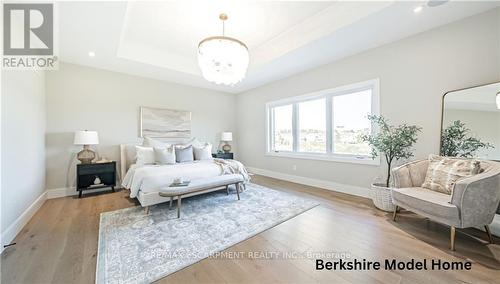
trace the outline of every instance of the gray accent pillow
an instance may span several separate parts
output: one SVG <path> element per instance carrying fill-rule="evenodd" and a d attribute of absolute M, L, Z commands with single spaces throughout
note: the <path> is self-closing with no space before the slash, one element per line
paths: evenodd
<path fill-rule="evenodd" d="M 190 162 L 194 161 L 193 148 L 193 147 L 194 146 L 190 145 L 186 147 L 178 147 L 180 146 L 175 147 L 175 152 L 176 162 L 181 163 L 186 162 Z"/>
<path fill-rule="evenodd" d="M 157 164 L 164 164 L 162 165 L 175 164 L 176 162 L 176 152 L 173 145 L 172 146 L 159 148 L 157 147 L 154 148 L 155 160 Z"/>

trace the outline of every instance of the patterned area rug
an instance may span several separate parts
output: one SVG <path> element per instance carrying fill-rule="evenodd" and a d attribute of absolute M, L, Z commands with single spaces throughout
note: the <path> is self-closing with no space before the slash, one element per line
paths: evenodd
<path fill-rule="evenodd" d="M 168 203 L 151 207 L 150 215 L 146 215 L 140 206 L 110 212 L 102 213 L 100 221 L 96 283 L 148 283 L 157 280 L 253 236 L 308 210 L 318 205 L 316 201 L 249 183 L 246 190 L 241 193 L 241 201 L 237 200 L 235 190 L 228 196 L 224 190 L 183 199 L 181 219 L 177 219 L 176 208 L 168 209 Z"/>

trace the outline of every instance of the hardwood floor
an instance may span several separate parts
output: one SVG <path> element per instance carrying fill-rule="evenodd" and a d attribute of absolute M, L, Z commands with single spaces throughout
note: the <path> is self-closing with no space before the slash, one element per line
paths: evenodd
<path fill-rule="evenodd" d="M 255 175 L 252 182 L 269 187 L 317 199 L 321 205 L 277 226 L 227 249 L 225 253 L 245 252 L 245 256 L 252 253 L 261 257 L 232 259 L 224 258 L 205 259 L 158 281 L 158 283 L 248 283 L 252 282 L 275 283 L 436 283 L 500 283 L 500 245 L 487 243 L 485 233 L 474 229 L 458 230 L 455 253 L 448 249 L 449 228 L 405 211 L 398 215 L 398 222 L 393 222 L 390 214 L 374 209 L 369 200 L 339 193 Z M 100 213 L 137 205 L 134 201 L 128 198 L 126 190 L 114 193 L 98 194 L 79 199 L 71 197 L 48 200 L 16 238 L 17 245 L 6 249 L 1 256 L 1 283 L 94 283 Z M 285 254 L 330 252 L 345 253 L 355 258 L 382 261 L 386 258 L 395 258 L 402 261 L 428 259 L 432 258 L 447 261 L 469 261 L 473 263 L 470 271 L 347 271 L 315 271 L 315 258 L 281 258 L 268 252 Z M 494 242 L 500 243 L 497 237 Z"/>

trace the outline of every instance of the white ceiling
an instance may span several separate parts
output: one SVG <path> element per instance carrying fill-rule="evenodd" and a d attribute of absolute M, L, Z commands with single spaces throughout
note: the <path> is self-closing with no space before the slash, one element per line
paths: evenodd
<path fill-rule="evenodd" d="M 412 9 L 426 2 L 398 2 L 394 1 L 376 2 L 343 2 L 339 1 L 303 2 L 195 1 L 179 1 L 157 2 L 58 2 L 59 28 L 59 54 L 62 61 L 91 66 L 140 76 L 233 93 L 238 93 L 303 71 L 318 66 L 469 16 L 498 7 L 500 2 L 496 1 L 474 2 L 464 2 L 452 1 L 435 8 L 426 7 L 416 15 Z M 231 87 L 212 84 L 203 79 L 197 65 L 197 46 L 199 41 L 206 37 L 221 34 L 221 25 L 218 16 L 222 11 L 230 16 L 226 24 L 226 35 L 240 39 L 248 45 L 250 53 L 250 66 L 246 78 L 240 83 Z M 97 55 L 92 58 L 87 55 L 90 50 Z"/>

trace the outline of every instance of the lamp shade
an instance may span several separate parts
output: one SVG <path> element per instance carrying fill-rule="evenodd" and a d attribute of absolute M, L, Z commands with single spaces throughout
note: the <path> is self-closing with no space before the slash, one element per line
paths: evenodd
<path fill-rule="evenodd" d="M 95 131 L 89 131 L 86 130 L 82 131 L 76 131 L 74 137 L 74 144 L 77 145 L 94 145 L 99 144 L 98 135 L 99 134 Z"/>
<path fill-rule="evenodd" d="M 219 140 L 224 141 L 232 141 L 232 132 L 222 132 L 221 137 L 221 139 Z"/>

